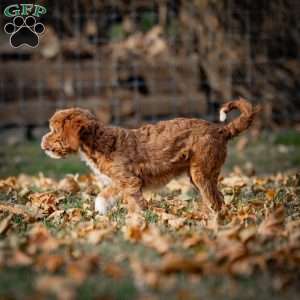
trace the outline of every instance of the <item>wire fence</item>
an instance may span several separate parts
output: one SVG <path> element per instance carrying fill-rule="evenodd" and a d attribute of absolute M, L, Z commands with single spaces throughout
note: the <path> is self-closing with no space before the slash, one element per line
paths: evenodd
<path fill-rule="evenodd" d="M 178 116 L 204 116 L 208 119 L 213 119 L 220 104 L 234 97 L 242 96 L 263 105 L 263 119 L 266 124 L 277 123 L 294 123 L 299 120 L 300 70 L 299 56 L 300 32 L 298 19 L 300 14 L 300 2 L 291 0 L 255 1 L 219 0 L 164 1 L 144 0 L 129 1 L 99 0 L 47 1 L 32 1 L 47 8 L 47 13 L 37 20 L 47 27 L 36 49 L 25 46 L 14 48 L 9 44 L 9 36 L 2 30 L 0 36 L 0 128 L 12 125 L 25 126 L 45 125 L 50 115 L 57 109 L 74 106 L 86 107 L 93 110 L 104 123 L 124 124 L 134 126 L 146 120 L 150 121 Z M 2 13 L 6 6 L 14 3 L 21 4 L 29 1 L 5 1 L 1 3 Z M 1 28 L 12 19 L 1 15 Z"/>

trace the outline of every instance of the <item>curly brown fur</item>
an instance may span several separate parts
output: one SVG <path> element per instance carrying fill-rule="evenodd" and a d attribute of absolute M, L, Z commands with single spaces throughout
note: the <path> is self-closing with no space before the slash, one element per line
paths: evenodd
<path fill-rule="evenodd" d="M 223 115 L 234 109 L 241 110 L 241 115 L 228 124 L 219 124 L 197 119 L 179 118 L 143 126 L 137 129 L 128 129 L 106 126 L 96 119 L 89 111 L 78 108 L 74 108 L 58 111 L 50 120 L 50 126 L 51 132 L 43 137 L 41 146 L 51 157 L 60 158 L 70 153 L 80 152 L 101 181 L 101 176 L 108 179 L 108 185 L 104 188 L 99 196 L 101 207 L 99 211 L 104 214 L 107 208 L 113 204 L 115 198 L 122 194 L 130 205 L 138 204 L 142 209 L 147 206 L 142 194 L 142 189 L 147 186 L 164 184 L 174 177 L 184 172 L 188 173 L 192 182 L 201 192 L 203 203 L 208 207 L 215 210 L 220 210 L 223 204 L 223 197 L 217 186 L 219 173 L 225 161 L 227 141 L 249 127 L 255 115 L 256 111 L 250 103 L 243 99 L 226 103 L 221 110 Z"/>

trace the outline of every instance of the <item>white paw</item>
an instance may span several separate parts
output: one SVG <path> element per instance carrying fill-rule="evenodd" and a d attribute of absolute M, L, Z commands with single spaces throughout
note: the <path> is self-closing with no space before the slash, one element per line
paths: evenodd
<path fill-rule="evenodd" d="M 115 199 L 111 198 L 107 199 L 101 196 L 97 196 L 95 200 L 95 211 L 98 213 L 102 215 L 106 215 L 111 208 L 112 208 L 115 203 Z"/>

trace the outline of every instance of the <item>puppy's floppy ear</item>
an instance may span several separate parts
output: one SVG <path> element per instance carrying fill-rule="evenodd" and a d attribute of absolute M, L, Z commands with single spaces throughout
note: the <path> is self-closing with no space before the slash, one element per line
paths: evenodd
<path fill-rule="evenodd" d="M 78 151 L 80 144 L 80 143 L 82 132 L 87 131 L 94 126 L 95 120 L 92 118 L 87 118 L 86 116 L 78 115 L 69 120 L 65 125 L 64 134 L 65 132 L 66 139 L 71 150 L 74 151 Z"/>
<path fill-rule="evenodd" d="M 72 151 L 77 151 L 79 147 L 79 143 L 78 132 L 79 131 L 81 126 L 80 122 L 76 122 L 72 120 L 67 122 L 64 127 L 64 141 L 69 147 Z"/>
<path fill-rule="evenodd" d="M 80 140 L 91 149 L 94 149 L 104 154 L 108 154 L 114 150 L 116 139 L 112 129 L 108 127 L 106 127 L 100 122 L 95 121 L 91 121 L 85 126 L 80 130 Z"/>
<path fill-rule="evenodd" d="M 81 127 L 79 131 L 79 139 L 89 146 L 90 147 L 92 147 L 93 142 L 94 144 L 94 139 L 96 135 L 96 131 L 97 131 L 99 126 L 95 120 L 90 120 L 82 126 Z"/>

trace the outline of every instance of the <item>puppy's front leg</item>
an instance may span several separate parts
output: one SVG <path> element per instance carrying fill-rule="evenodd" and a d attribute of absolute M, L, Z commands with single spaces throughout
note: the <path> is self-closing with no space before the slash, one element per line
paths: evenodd
<path fill-rule="evenodd" d="M 112 186 L 107 187 L 103 190 L 101 192 L 96 198 L 95 201 L 95 211 L 103 215 L 107 214 L 110 209 L 114 206 L 117 200 L 118 195 L 120 192 L 120 190 L 114 185 L 110 185 Z"/>

